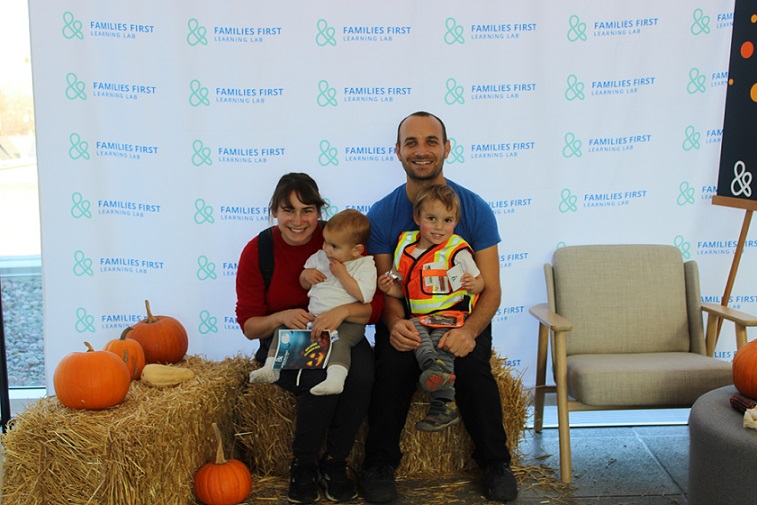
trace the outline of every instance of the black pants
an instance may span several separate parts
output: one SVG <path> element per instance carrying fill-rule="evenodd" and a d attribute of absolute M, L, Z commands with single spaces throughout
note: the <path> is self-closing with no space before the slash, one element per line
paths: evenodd
<path fill-rule="evenodd" d="M 376 325 L 375 349 L 376 375 L 371 402 L 368 413 L 369 429 L 365 447 L 366 455 L 364 464 L 366 468 L 388 464 L 395 468 L 399 465 L 402 455 L 399 442 L 420 373 L 420 369 L 413 352 L 400 352 L 390 345 L 387 328 L 381 323 Z M 497 384 L 492 374 L 490 364 L 492 345 L 491 324 L 477 338 L 474 350 L 464 358 L 455 358 L 455 396 L 464 424 L 474 443 L 473 458 L 480 467 L 502 462 L 509 464 L 511 456 L 507 447 L 507 440 L 502 421 L 502 408 Z"/>
<path fill-rule="evenodd" d="M 347 458 L 353 446 L 357 432 L 368 409 L 371 390 L 374 380 L 374 360 L 372 350 L 368 340 L 364 339 L 351 349 L 351 366 L 341 395 L 313 396 L 309 391 L 311 387 L 326 379 L 326 370 L 304 370 L 301 374 L 295 370 L 283 370 L 277 385 L 297 395 L 297 407 L 293 454 L 298 461 L 308 464 L 317 462 L 325 439 L 327 453 L 336 460 L 343 460 Z"/>

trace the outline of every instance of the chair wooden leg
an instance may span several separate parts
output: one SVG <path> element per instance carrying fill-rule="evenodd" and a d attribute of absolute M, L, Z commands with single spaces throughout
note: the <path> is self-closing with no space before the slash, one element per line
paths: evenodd
<path fill-rule="evenodd" d="M 541 433 L 543 426 L 544 401 L 545 395 L 546 379 L 547 357 L 549 334 L 548 327 L 542 324 L 539 325 L 538 346 L 537 357 L 536 378 L 534 394 L 534 432 Z"/>
<path fill-rule="evenodd" d="M 735 326 L 735 330 L 737 345 L 737 350 L 747 343 L 747 331 L 745 326 L 737 323 Z"/>
<path fill-rule="evenodd" d="M 566 484 L 572 482 L 572 464 L 570 442 L 570 431 L 568 405 L 568 395 L 567 372 L 566 353 L 565 334 L 561 332 L 555 333 L 555 345 L 554 349 L 555 357 L 555 377 L 557 389 L 558 428 L 560 457 L 560 479 Z"/>
<path fill-rule="evenodd" d="M 708 314 L 707 318 L 705 338 L 706 348 L 706 355 L 712 358 L 718 341 L 719 323 L 720 318 L 712 314 Z"/>

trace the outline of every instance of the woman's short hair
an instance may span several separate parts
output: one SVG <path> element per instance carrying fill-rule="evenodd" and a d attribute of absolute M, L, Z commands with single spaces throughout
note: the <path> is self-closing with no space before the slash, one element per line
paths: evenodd
<path fill-rule="evenodd" d="M 288 173 L 281 177 L 274 191 L 268 207 L 269 217 L 281 207 L 286 207 L 291 206 L 290 198 L 292 193 L 295 193 L 301 202 L 307 205 L 315 205 L 320 216 L 323 208 L 329 205 L 321 196 L 317 184 L 308 174 L 302 173 Z"/>

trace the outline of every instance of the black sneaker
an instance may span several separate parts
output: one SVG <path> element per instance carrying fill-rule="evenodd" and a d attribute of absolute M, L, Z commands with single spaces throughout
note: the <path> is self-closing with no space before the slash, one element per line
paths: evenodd
<path fill-rule="evenodd" d="M 460 421 L 460 417 L 454 402 L 445 402 L 441 400 L 432 400 L 426 417 L 422 420 L 417 422 L 415 426 L 417 430 L 427 432 L 438 432 Z"/>
<path fill-rule="evenodd" d="M 290 481 L 288 494 L 287 498 L 290 503 L 305 504 L 315 503 L 319 498 L 317 479 L 317 468 L 315 464 L 299 464 L 294 462 L 290 469 Z"/>
<path fill-rule="evenodd" d="M 494 500 L 504 502 L 514 501 L 518 495 L 518 484 L 516 479 L 509 466 L 504 463 L 498 463 L 487 466 L 485 470 L 485 496 L 490 500 Z"/>
<path fill-rule="evenodd" d="M 367 468 L 363 475 L 363 490 L 365 501 L 371 503 L 388 503 L 394 501 L 397 497 L 397 491 L 393 467 L 389 465 L 381 465 Z"/>
<path fill-rule="evenodd" d="M 350 501 L 358 496 L 356 484 L 348 478 L 346 470 L 346 462 L 340 461 L 322 459 L 319 465 L 320 482 L 325 490 L 326 497 L 331 501 L 338 502 Z"/>

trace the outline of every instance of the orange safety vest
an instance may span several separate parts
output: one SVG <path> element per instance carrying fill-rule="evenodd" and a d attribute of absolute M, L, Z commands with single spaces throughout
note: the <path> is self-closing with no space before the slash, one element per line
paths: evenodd
<path fill-rule="evenodd" d="M 417 247 L 419 240 L 419 231 L 401 233 L 394 255 L 394 267 L 402 276 L 403 291 L 410 313 L 415 316 L 454 308 L 469 314 L 479 296 L 472 296 L 463 289 L 452 291 L 446 272 L 455 265 L 454 258 L 459 251 L 466 249 L 473 254 L 472 248 L 461 236 L 453 235 L 447 242 L 435 246 L 425 251 L 416 259 L 411 254 Z"/>

